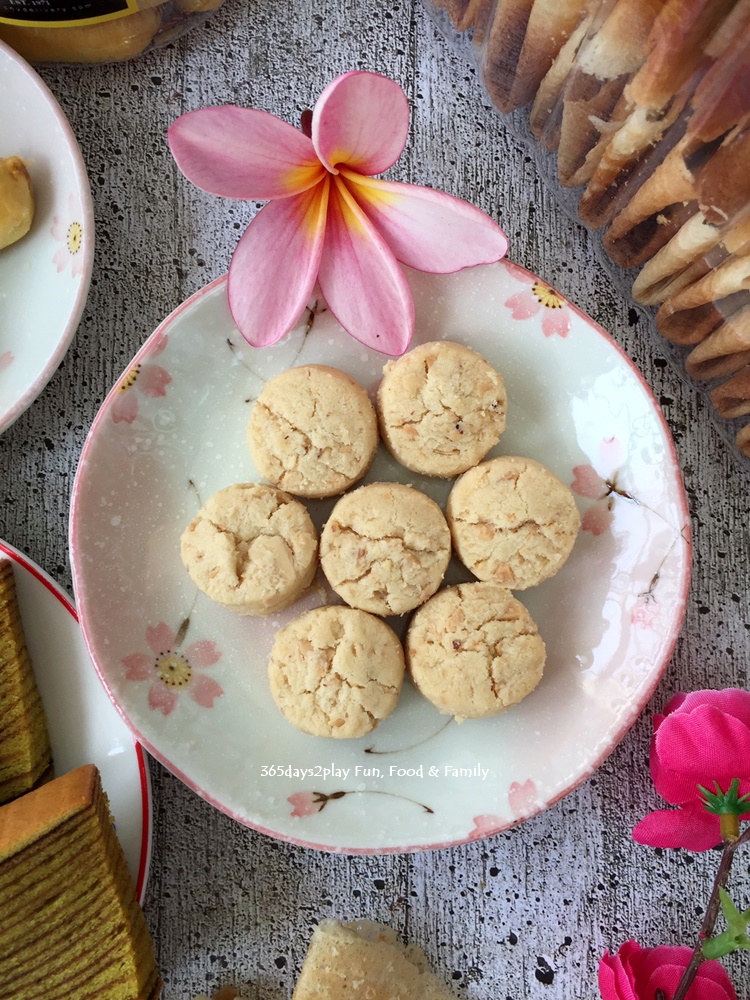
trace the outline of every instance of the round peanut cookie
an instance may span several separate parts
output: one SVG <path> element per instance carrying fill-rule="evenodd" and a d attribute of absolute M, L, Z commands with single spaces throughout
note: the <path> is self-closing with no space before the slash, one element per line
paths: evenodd
<path fill-rule="evenodd" d="M 401 357 L 386 364 L 377 397 L 378 412 L 381 434 L 387 447 L 395 459 L 407 468 L 420 474 L 448 478 L 458 475 L 478 463 L 498 441 L 506 425 L 506 394 L 502 377 L 480 354 L 458 343 L 443 341 L 423 344 Z"/>
<path fill-rule="evenodd" d="M 444 714 L 454 715 L 457 720 L 494 716 L 525 698 L 541 681 L 546 655 L 545 645 L 529 612 L 508 590 L 493 583 L 468 583 L 445 589 L 433 597 L 414 614 L 405 641 L 407 665 L 414 683 L 420 692 Z"/>
<path fill-rule="evenodd" d="M 418 490 L 395 483 L 376 483 L 364 486 L 342 497 L 335 506 L 321 534 L 321 565 L 333 590 L 351 606 L 380 615 L 401 615 L 420 605 L 438 589 L 450 560 L 450 534 L 443 513 L 437 504 Z"/>
<path fill-rule="evenodd" d="M 305 507 L 289 494 L 266 484 L 245 483 L 229 486 L 212 495 L 181 535 L 182 560 L 192 580 L 209 598 L 241 614 L 264 616 L 282 609 L 295 601 L 311 583 L 316 570 L 318 542 L 316 530 Z"/>
<path fill-rule="evenodd" d="M 571 491 L 548 468 L 529 458 L 506 456 L 487 461 L 464 473 L 453 486 L 445 509 L 456 553 L 467 568 L 481 580 L 494 582 L 514 590 L 526 589 L 554 575 L 562 566 L 570 554 L 580 528 L 580 515 Z"/>
<path fill-rule="evenodd" d="M 254 462 L 260 473 L 272 483 L 296 495 L 313 498 L 322 498 L 342 493 L 362 477 L 372 463 L 379 441 L 376 414 L 365 389 L 343 371 L 322 365 L 307 365 L 285 370 L 267 382 L 252 408 L 247 430 L 248 446 Z"/>
<path fill-rule="evenodd" d="M 298 729 L 313 736 L 340 738 L 355 738 L 369 733 L 395 708 L 402 685 L 405 667 L 402 645 L 393 630 L 381 619 L 359 610 L 337 605 L 316 608 L 301 615 L 278 633 L 271 651 L 268 669 L 271 692 L 278 707 L 287 720 Z"/>

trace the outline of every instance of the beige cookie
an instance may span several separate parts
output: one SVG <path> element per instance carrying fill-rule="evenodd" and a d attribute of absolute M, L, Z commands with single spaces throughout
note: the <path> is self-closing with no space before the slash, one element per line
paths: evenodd
<path fill-rule="evenodd" d="M 494 716 L 525 698 L 541 681 L 546 655 L 545 645 L 529 612 L 508 590 L 493 583 L 468 583 L 442 590 L 414 614 L 405 641 L 407 664 L 414 682 L 419 691 L 444 714 L 454 715 L 458 720 Z"/>
<path fill-rule="evenodd" d="M 391 628 L 381 619 L 362 611 L 338 605 L 316 608 L 301 615 L 278 633 L 271 651 L 268 670 L 272 695 L 281 712 L 292 725 L 309 735 L 338 738 L 355 738 L 371 732 L 396 706 L 404 675 L 404 658 L 401 643 Z"/>
<path fill-rule="evenodd" d="M 209 598 L 241 614 L 264 616 L 286 607 L 299 597 L 312 581 L 316 570 L 318 541 L 315 528 L 305 507 L 289 494 L 265 484 L 244 483 L 227 487 L 211 496 L 183 533 L 181 540 L 182 560 L 193 581 Z"/>
<path fill-rule="evenodd" d="M 462 345 L 448 341 L 422 344 L 402 357 L 386 363 L 377 399 L 381 435 L 390 452 L 405 467 L 417 473 L 446 478 L 458 475 L 478 463 L 498 441 L 505 427 L 506 413 L 506 395 L 502 377 L 482 356 Z"/>
<path fill-rule="evenodd" d="M 450 558 L 450 534 L 443 513 L 435 502 L 417 490 L 396 483 L 376 483 L 361 487 L 341 498 L 334 507 L 321 535 L 321 564 L 332 589 L 353 607 L 381 615 L 402 614 L 420 605 L 439 588 Z"/>
<path fill-rule="evenodd" d="M 569 556 L 580 528 L 580 516 L 572 492 L 548 468 L 529 458 L 506 456 L 487 461 L 468 471 L 457 480 L 449 496 L 446 512 L 455 551 L 465 566 L 481 580 L 494 582 L 511 589 L 526 589 L 554 575 Z"/>
<path fill-rule="evenodd" d="M 372 463 L 378 444 L 377 416 L 365 389 L 347 374 L 337 369 L 319 365 L 308 365 L 285 370 L 265 384 L 252 409 L 247 430 L 248 445 L 257 470 L 272 483 L 296 495 L 314 498 L 328 497 L 342 493 L 361 478 Z"/>

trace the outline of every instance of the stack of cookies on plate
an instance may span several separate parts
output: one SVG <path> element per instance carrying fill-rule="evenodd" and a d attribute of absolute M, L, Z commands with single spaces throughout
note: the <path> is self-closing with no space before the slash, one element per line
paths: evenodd
<path fill-rule="evenodd" d="M 604 245 L 611 259 L 626 267 L 643 266 L 632 289 L 636 301 L 657 307 L 656 324 L 665 338 L 684 346 L 687 374 L 708 385 L 717 413 L 728 420 L 750 415 L 750 87 L 750 0 L 664 0 L 509 0 L 430 0 L 447 11 L 458 30 L 471 30 L 480 55 L 484 83 L 495 105 L 504 112 L 529 105 L 532 134 L 557 156 L 559 180 L 568 187 L 584 186 L 578 210 L 585 224 L 605 228 Z M 735 434 L 738 449 L 750 456 L 750 424 L 744 423 Z"/>
<path fill-rule="evenodd" d="M 272 694 L 282 714 L 297 728 L 311 735 L 339 738 L 364 736 L 395 709 L 406 668 L 418 690 L 443 713 L 460 720 L 496 715 L 525 698 L 541 680 L 547 650 L 528 609 L 512 594 L 546 580 L 560 569 L 573 548 L 581 522 L 572 493 L 550 470 L 530 458 L 509 455 L 484 461 L 506 426 L 506 394 L 502 376 L 480 354 L 456 342 L 429 342 L 386 364 L 374 407 L 365 389 L 344 372 L 327 366 L 305 365 L 285 371 L 268 381 L 254 404 L 248 426 L 248 444 L 257 470 L 271 482 L 232 484 L 212 496 L 182 533 L 181 554 L 190 577 L 208 597 L 241 614 L 269 615 L 293 604 L 311 583 L 319 563 L 331 590 L 343 601 L 306 611 L 277 632 L 268 667 Z M 454 480 L 445 510 L 422 491 L 400 482 L 379 481 L 350 490 L 369 470 L 381 439 L 401 469 L 427 477 Z M 304 500 L 339 496 L 318 537 Z M 476 580 L 441 589 L 453 553 Z M 412 614 L 403 644 L 385 619 Z"/>

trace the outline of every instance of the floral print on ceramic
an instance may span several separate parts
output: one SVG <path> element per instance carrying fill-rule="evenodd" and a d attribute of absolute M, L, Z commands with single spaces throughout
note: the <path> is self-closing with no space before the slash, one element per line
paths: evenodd
<path fill-rule="evenodd" d="M 188 784 L 238 821 L 285 840 L 338 852 L 395 852 L 460 843 L 497 833 L 535 814 L 575 786 L 612 750 L 645 704 L 667 663 L 683 617 L 690 559 L 687 507 L 672 444 L 657 405 L 632 365 L 604 332 L 569 303 L 543 306 L 539 280 L 507 261 L 442 276 L 407 272 L 416 310 L 415 344 L 440 338 L 462 340 L 499 367 L 508 389 L 508 427 L 496 452 L 527 455 L 546 464 L 574 490 L 586 526 L 558 575 L 523 594 L 543 636 L 552 637 L 544 679 L 532 695 L 500 717 L 457 723 L 437 712 L 407 681 L 393 715 L 360 740 L 320 740 L 297 731 L 280 716 L 269 691 L 266 660 L 277 631 L 304 610 L 336 599 L 321 577 L 295 606 L 263 619 L 236 615 L 197 593 L 180 563 L 179 536 L 206 498 L 226 485 L 258 479 L 244 440 L 250 409 L 265 381 L 288 366 L 319 362 L 347 370 L 365 386 L 378 384 L 383 357 L 346 336 L 318 297 L 292 332 L 270 348 L 256 349 L 246 344 L 232 322 L 222 279 L 177 308 L 136 356 L 101 408 L 85 446 L 73 493 L 71 544 L 75 585 L 84 632 L 106 687 L 145 746 Z M 410 482 L 444 505 L 452 483 L 409 475 L 382 448 L 366 479 Z M 330 510 L 330 501 L 311 501 L 308 508 L 319 529 Z M 545 335 L 545 317 L 565 317 L 565 334 Z M 519 295 L 532 297 L 539 308 L 513 311 L 505 304 Z M 127 396 L 138 404 L 123 414 Z"/>

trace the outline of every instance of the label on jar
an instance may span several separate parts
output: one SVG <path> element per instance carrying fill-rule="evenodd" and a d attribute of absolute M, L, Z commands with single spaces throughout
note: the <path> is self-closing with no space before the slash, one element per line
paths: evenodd
<path fill-rule="evenodd" d="M 27 27 L 58 27 L 87 25 L 122 17 L 139 10 L 140 6 L 138 0 L 0 0 L 0 23 L 4 23 Z"/>

